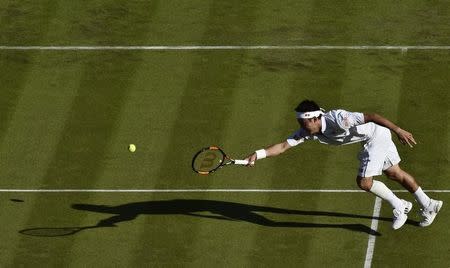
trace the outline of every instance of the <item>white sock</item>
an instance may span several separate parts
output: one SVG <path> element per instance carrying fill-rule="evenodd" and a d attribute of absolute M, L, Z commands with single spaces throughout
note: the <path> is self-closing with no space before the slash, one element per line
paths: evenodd
<path fill-rule="evenodd" d="M 431 200 L 423 191 L 420 186 L 414 193 L 415 198 L 420 205 L 424 208 L 427 208 Z"/>
<path fill-rule="evenodd" d="M 386 201 L 394 208 L 398 208 L 403 210 L 403 202 L 383 183 L 379 181 L 375 180 L 373 180 L 373 184 L 370 190 L 370 192 L 381 198 Z"/>

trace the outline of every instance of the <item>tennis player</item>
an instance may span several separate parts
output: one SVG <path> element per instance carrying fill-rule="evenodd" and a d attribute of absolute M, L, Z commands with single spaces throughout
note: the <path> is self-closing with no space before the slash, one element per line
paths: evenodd
<path fill-rule="evenodd" d="M 258 150 L 247 157 L 250 166 L 254 166 L 256 160 L 279 155 L 289 149 L 309 140 L 316 140 L 323 144 L 338 145 L 343 145 L 361 142 L 363 147 L 359 155 L 360 164 L 356 182 L 361 189 L 372 193 L 386 201 L 393 207 L 393 229 L 400 229 L 406 221 L 408 212 L 412 209 L 412 203 L 399 198 L 382 182 L 372 178 L 383 173 L 393 180 L 398 182 L 413 195 L 420 206 L 421 216 L 420 226 L 425 227 L 431 225 L 443 204 L 442 201 L 431 199 L 421 188 L 412 176 L 399 167 L 400 157 L 395 145 L 392 140 L 390 130 L 396 133 L 401 142 L 412 147 L 416 144 L 412 134 L 402 129 L 387 119 L 377 114 L 370 114 L 354 112 L 339 109 L 326 112 L 317 105 L 314 101 L 304 100 L 295 108 L 296 118 L 301 127 L 283 142 L 269 146 L 267 148 Z"/>

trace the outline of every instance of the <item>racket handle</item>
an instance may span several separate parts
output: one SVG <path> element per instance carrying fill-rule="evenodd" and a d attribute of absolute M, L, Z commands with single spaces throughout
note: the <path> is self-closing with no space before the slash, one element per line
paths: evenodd
<path fill-rule="evenodd" d="M 234 164 L 239 165 L 247 165 L 248 164 L 248 160 L 234 160 Z"/>

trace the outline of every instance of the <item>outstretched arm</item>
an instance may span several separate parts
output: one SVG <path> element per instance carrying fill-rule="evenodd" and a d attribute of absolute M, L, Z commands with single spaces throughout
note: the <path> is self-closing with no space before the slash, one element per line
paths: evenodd
<path fill-rule="evenodd" d="M 403 144 L 407 144 L 411 147 L 413 147 L 413 144 L 417 144 L 413 137 L 413 135 L 407 131 L 404 130 L 399 127 L 387 119 L 383 117 L 380 115 L 374 113 L 372 114 L 364 114 L 364 121 L 367 122 L 373 122 L 377 124 L 381 125 L 387 128 L 396 133 L 399 139 Z"/>
<path fill-rule="evenodd" d="M 287 141 L 284 141 L 284 142 L 272 145 L 264 149 L 258 150 L 255 152 L 251 154 L 245 159 L 249 161 L 249 166 L 254 166 L 255 162 L 257 159 L 261 159 L 267 157 L 271 157 L 276 156 L 282 153 L 283 153 L 291 147 Z"/>

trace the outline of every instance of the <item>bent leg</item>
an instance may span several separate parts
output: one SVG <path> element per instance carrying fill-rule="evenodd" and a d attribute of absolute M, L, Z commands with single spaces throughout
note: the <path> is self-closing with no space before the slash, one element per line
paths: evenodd
<path fill-rule="evenodd" d="M 374 194 L 382 199 L 386 201 L 394 208 L 401 209 L 399 208 L 403 209 L 404 205 L 401 199 L 400 199 L 382 182 L 375 180 L 374 181 L 372 177 L 363 177 L 357 176 L 357 183 L 358 185 L 361 189 Z"/>
<path fill-rule="evenodd" d="M 399 165 L 394 165 L 383 172 L 389 177 L 389 178 L 399 183 L 406 189 L 415 196 L 415 198 L 419 204 L 423 208 L 427 208 L 432 200 L 426 195 L 413 177 L 405 171 L 400 168 Z"/>
<path fill-rule="evenodd" d="M 384 171 L 385 174 L 391 179 L 399 183 L 406 189 L 411 193 L 413 193 L 417 191 L 419 187 L 419 186 L 414 178 L 409 174 L 405 171 L 401 169 L 399 165 L 398 164 L 392 166 Z"/>
<path fill-rule="evenodd" d="M 415 196 L 415 198 L 422 208 L 421 211 L 422 220 L 419 224 L 420 226 L 425 227 L 431 225 L 440 209 L 442 209 L 443 201 L 438 200 L 434 200 L 427 196 L 423 191 L 414 178 L 409 174 L 401 169 L 398 165 L 394 165 L 384 171 L 387 176 L 393 180 L 399 182 L 403 186 L 410 192 Z"/>

